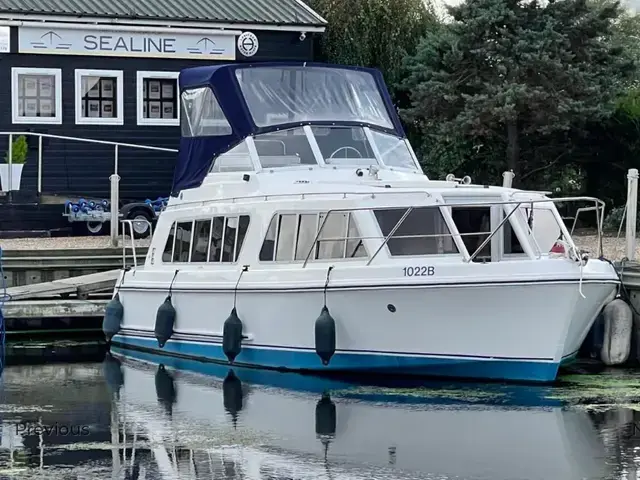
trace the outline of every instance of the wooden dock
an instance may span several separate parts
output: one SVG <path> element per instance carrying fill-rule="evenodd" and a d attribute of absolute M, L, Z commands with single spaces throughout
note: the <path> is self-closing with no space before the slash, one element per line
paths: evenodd
<path fill-rule="evenodd" d="M 8 288 L 6 292 L 7 300 L 7 304 L 22 300 L 46 297 L 75 295 L 82 300 L 86 300 L 90 293 L 110 291 L 114 288 L 117 279 L 120 273 L 119 269 L 56 280 L 49 282 L 37 283 L 12 287 Z"/>
<path fill-rule="evenodd" d="M 47 318 L 100 317 L 104 315 L 104 311 L 108 300 L 104 299 L 93 299 L 89 300 L 33 300 L 11 301 L 4 303 L 1 308 L 5 319 L 24 318 Z"/>

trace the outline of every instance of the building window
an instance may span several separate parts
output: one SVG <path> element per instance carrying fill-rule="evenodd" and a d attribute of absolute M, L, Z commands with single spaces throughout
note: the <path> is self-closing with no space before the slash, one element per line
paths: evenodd
<path fill-rule="evenodd" d="M 17 124 L 62 124 L 61 69 L 16 68 L 12 68 L 12 123 Z"/>
<path fill-rule="evenodd" d="M 137 74 L 137 125 L 158 125 L 177 126 L 180 124 L 178 102 L 178 72 L 157 72 L 139 71 Z"/>
<path fill-rule="evenodd" d="M 75 70 L 76 111 L 76 124 L 95 124 L 124 125 L 123 104 L 123 72 L 111 70 Z"/>

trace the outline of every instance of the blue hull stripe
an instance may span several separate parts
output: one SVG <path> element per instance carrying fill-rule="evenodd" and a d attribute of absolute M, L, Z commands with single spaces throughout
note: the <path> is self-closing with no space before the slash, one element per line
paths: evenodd
<path fill-rule="evenodd" d="M 328 366 L 324 366 L 314 350 L 267 348 L 258 348 L 251 346 L 244 346 L 234 363 L 240 366 L 246 366 L 306 372 L 347 372 L 375 374 L 396 374 L 478 379 L 505 380 L 531 382 L 551 382 L 555 380 L 560 363 L 554 362 L 545 362 L 526 360 L 451 358 L 368 353 L 336 353 Z M 114 345 L 136 347 L 159 354 L 174 355 L 186 358 L 228 363 L 221 344 L 209 343 L 205 344 L 178 340 L 169 340 L 161 350 L 155 338 L 148 338 L 118 334 L 111 340 Z"/>

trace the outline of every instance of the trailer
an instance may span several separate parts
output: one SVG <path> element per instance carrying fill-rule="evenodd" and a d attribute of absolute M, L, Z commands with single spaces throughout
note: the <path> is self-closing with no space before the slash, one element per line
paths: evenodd
<path fill-rule="evenodd" d="M 73 225 L 84 225 L 90 235 L 101 235 L 108 231 L 111 220 L 111 206 L 109 200 L 103 199 L 88 199 L 81 198 L 76 202 L 69 200 L 65 202 L 63 216 Z M 147 238 L 151 233 L 151 226 L 155 224 L 161 212 L 166 208 L 168 197 L 160 197 L 155 200 L 148 199 L 144 201 L 128 200 L 121 201 L 119 205 L 119 219 L 133 220 L 133 232 L 134 238 Z"/>

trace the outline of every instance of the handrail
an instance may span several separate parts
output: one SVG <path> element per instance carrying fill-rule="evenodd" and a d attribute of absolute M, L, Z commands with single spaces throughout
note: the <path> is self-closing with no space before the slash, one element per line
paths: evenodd
<path fill-rule="evenodd" d="M 221 202 L 235 203 L 239 200 L 250 200 L 264 199 L 264 201 L 275 200 L 282 198 L 293 197 L 299 197 L 300 201 L 308 197 L 316 196 L 341 195 L 344 200 L 349 195 L 369 197 L 374 200 L 378 195 L 398 195 L 419 194 L 424 195 L 428 198 L 432 197 L 430 192 L 423 190 L 400 191 L 391 189 L 382 190 L 374 192 L 366 191 L 361 191 L 357 192 L 351 191 L 321 192 L 289 193 L 250 195 L 228 197 L 206 200 L 200 200 L 189 202 L 182 202 L 179 204 L 167 205 L 166 210 L 181 209 L 187 206 L 204 206 Z"/>
<path fill-rule="evenodd" d="M 575 201 L 593 201 L 598 205 L 604 205 L 604 202 L 594 197 L 563 197 L 559 198 L 528 199 L 510 200 L 488 200 L 484 202 L 438 202 L 432 205 L 421 205 L 420 208 L 462 207 L 504 205 L 516 205 L 494 229 L 488 237 L 465 262 L 467 263 L 473 260 L 478 254 L 489 242 L 494 235 L 499 231 L 514 212 L 518 211 L 521 204 L 548 203 L 555 203 Z M 318 241 L 326 241 L 327 239 L 320 240 L 319 236 L 330 213 L 374 210 L 379 207 L 358 207 L 336 208 L 323 212 L 325 216 L 322 224 L 318 230 L 311 248 L 301 268 L 306 268 L 311 252 L 316 248 Z M 369 265 L 403 223 L 414 208 L 413 206 L 400 206 L 395 208 L 407 209 L 404 215 L 396 224 L 389 234 L 384 237 L 384 241 L 367 263 Z M 563 222 L 560 221 L 559 226 L 561 231 L 568 241 L 571 252 L 576 259 L 580 260 L 577 247 Z M 422 237 L 450 237 L 454 238 L 454 234 L 450 232 L 446 234 L 423 235 Z M 480 233 L 459 234 L 455 236 L 472 235 L 479 235 Z M 599 239 L 602 233 L 599 227 L 598 232 Z M 517 192 L 521 195 L 527 192 Z"/>
<path fill-rule="evenodd" d="M 129 225 L 131 244 L 132 253 L 133 257 L 133 263 L 134 268 L 137 268 L 137 258 L 135 241 L 133 225 L 133 222 L 144 222 L 149 225 L 151 238 L 153 234 L 153 226 L 151 222 L 146 219 L 142 220 L 124 219 L 120 222 L 124 224 L 122 228 L 122 252 L 123 268 L 127 267 L 126 266 L 126 245 L 125 238 L 126 232 L 125 225 Z"/>
<path fill-rule="evenodd" d="M 8 190 L 12 192 L 12 158 L 13 136 L 32 136 L 38 138 L 38 163 L 37 192 L 39 196 L 42 192 L 42 138 L 52 138 L 62 140 L 67 140 L 85 143 L 114 146 L 114 168 L 113 173 L 109 178 L 111 185 L 110 199 L 111 207 L 111 240 L 113 247 L 117 246 L 118 238 L 117 238 L 119 211 L 119 184 L 120 176 L 118 175 L 119 147 L 174 153 L 179 153 L 178 149 L 111 141 L 84 138 L 34 132 L 0 132 L 0 135 L 9 135 L 9 141 L 8 155 L 9 161 Z"/>

